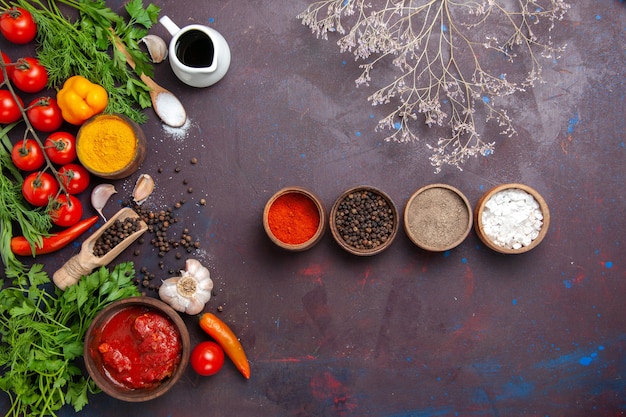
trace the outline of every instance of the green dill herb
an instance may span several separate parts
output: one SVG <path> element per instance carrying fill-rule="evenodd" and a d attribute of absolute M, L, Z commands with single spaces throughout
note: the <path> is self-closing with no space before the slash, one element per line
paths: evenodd
<path fill-rule="evenodd" d="M 137 77 L 142 73 L 152 75 L 153 70 L 147 54 L 139 48 L 138 41 L 147 34 L 151 26 L 156 22 L 160 8 L 154 5 L 143 6 L 142 0 L 130 0 L 125 7 L 128 17 L 128 21 L 105 5 L 104 0 L 49 0 L 45 2 L 38 0 L 15 0 L 10 4 L 22 7 L 30 12 L 38 25 L 37 39 L 38 43 L 37 54 L 39 60 L 49 72 L 49 87 L 59 89 L 68 78 L 74 75 L 80 75 L 103 86 L 109 94 L 109 102 L 106 111 L 110 113 L 121 113 L 140 123 L 146 122 L 147 117 L 141 110 L 152 106 L 148 87 Z M 122 40 L 136 63 L 135 71 L 128 67 L 123 56 L 117 52 L 112 43 L 114 34 Z M 72 20 L 64 14 L 62 10 L 73 11 L 78 13 L 78 17 Z"/>

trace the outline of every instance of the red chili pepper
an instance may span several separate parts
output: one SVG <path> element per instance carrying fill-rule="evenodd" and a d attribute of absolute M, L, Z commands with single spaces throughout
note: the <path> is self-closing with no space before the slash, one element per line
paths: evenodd
<path fill-rule="evenodd" d="M 93 217 L 83 220 L 68 228 L 48 237 L 43 237 L 42 247 L 36 246 L 34 252 L 28 240 L 24 236 L 13 237 L 11 240 L 11 250 L 16 255 L 25 256 L 47 254 L 59 250 L 69 244 L 95 224 L 99 217 L 94 215 Z"/>
<path fill-rule="evenodd" d="M 219 344 L 227 355 L 246 379 L 250 379 L 250 367 L 245 353 L 243 347 L 234 333 L 224 322 L 211 313 L 203 313 L 200 318 L 200 327 Z"/>

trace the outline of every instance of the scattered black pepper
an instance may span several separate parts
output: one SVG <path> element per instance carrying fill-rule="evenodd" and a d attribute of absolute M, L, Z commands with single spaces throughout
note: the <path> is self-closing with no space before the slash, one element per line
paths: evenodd
<path fill-rule="evenodd" d="M 147 207 L 137 205 L 134 201 L 124 202 L 136 211 L 141 219 L 145 221 L 148 226 L 148 231 L 152 236 L 149 241 L 152 246 L 156 249 L 159 258 L 163 258 L 174 248 L 182 248 L 187 253 L 191 253 L 196 249 L 200 249 L 200 241 L 194 241 L 188 228 L 184 228 L 179 237 L 174 237 L 170 230 L 172 225 L 178 223 L 178 219 L 174 214 L 174 209 L 170 208 L 152 211 Z M 159 268 L 164 270 L 165 266 L 164 260 L 159 260 Z M 176 259 L 182 258 L 181 252 L 175 254 Z M 176 203 L 175 207 L 179 208 L 183 201 Z M 140 253 L 138 249 L 135 253 L 138 255 Z M 147 273 L 146 269 L 141 271 Z M 152 279 L 153 275 L 147 278 Z"/>

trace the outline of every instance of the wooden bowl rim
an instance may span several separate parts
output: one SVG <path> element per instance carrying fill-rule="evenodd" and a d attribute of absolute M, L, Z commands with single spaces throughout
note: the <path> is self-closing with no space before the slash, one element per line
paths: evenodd
<path fill-rule="evenodd" d="M 411 241 L 417 246 L 425 250 L 433 252 L 442 252 L 453 249 L 462 243 L 468 237 L 473 225 L 473 211 L 469 201 L 465 195 L 460 190 L 453 186 L 442 183 L 434 183 L 421 187 L 411 195 L 405 206 L 403 221 L 404 221 L 404 228 L 405 232 Z M 408 210 L 412 203 L 421 193 L 434 188 L 440 188 L 450 190 L 459 197 L 460 197 L 467 209 L 468 219 L 464 232 L 460 235 L 458 239 L 446 246 L 442 247 L 436 247 L 428 245 L 418 240 L 411 231 L 408 219 Z"/>
<path fill-rule="evenodd" d="M 326 211 L 324 205 L 319 197 L 311 191 L 299 186 L 289 186 L 281 189 L 272 195 L 265 205 L 263 213 L 263 226 L 267 235 L 272 242 L 283 249 L 290 251 L 297 252 L 307 250 L 313 247 L 320 241 L 324 234 L 326 229 Z M 319 220 L 318 228 L 313 236 L 308 241 L 298 244 L 290 244 L 282 241 L 273 234 L 270 228 L 268 218 L 270 209 L 275 201 L 281 196 L 293 193 L 301 194 L 312 200 L 318 210 Z"/>
<path fill-rule="evenodd" d="M 78 158 L 81 164 L 92 174 L 99 177 L 109 179 L 121 179 L 129 176 L 136 172 L 145 159 L 146 154 L 145 149 L 147 145 L 147 140 L 143 131 L 138 123 L 123 114 L 113 113 L 101 113 L 91 117 L 82 124 L 76 135 L 76 145 L 78 149 L 82 128 L 98 119 L 106 117 L 120 120 L 130 126 L 134 133 L 136 140 L 136 151 L 134 156 L 128 164 L 118 170 L 109 172 L 104 172 L 98 171 L 90 167 Z"/>
<path fill-rule="evenodd" d="M 179 314 L 169 305 L 158 299 L 146 296 L 137 296 L 118 300 L 108 305 L 94 317 L 85 335 L 83 355 L 86 369 L 91 377 L 99 388 L 113 398 L 128 402 L 142 402 L 152 400 L 165 394 L 176 384 L 185 372 L 188 363 L 191 350 L 191 344 L 188 329 Z M 174 323 L 180 334 L 182 347 L 181 360 L 173 375 L 156 387 L 143 390 L 121 390 L 116 388 L 100 370 L 91 357 L 90 352 L 90 347 L 95 329 L 107 321 L 110 315 L 130 306 L 141 306 L 153 309 L 165 315 Z"/>
<path fill-rule="evenodd" d="M 333 237 L 340 247 L 352 254 L 359 256 L 373 256 L 387 249 L 394 241 L 400 225 L 400 220 L 397 208 L 394 202 L 389 195 L 380 189 L 369 185 L 361 185 L 349 188 L 339 195 L 339 196 L 335 201 L 331 209 L 329 219 L 329 226 Z M 337 230 L 335 224 L 336 213 L 339 205 L 346 196 L 357 191 L 369 191 L 378 194 L 385 199 L 391 208 L 394 216 L 394 225 L 391 234 L 386 242 L 371 250 L 359 250 L 345 243 Z"/>
<path fill-rule="evenodd" d="M 520 254 L 528 252 L 538 246 L 543 240 L 548 232 L 550 221 L 550 210 L 545 200 L 538 191 L 528 185 L 519 183 L 508 183 L 496 186 L 487 191 L 480 199 L 476 206 L 474 220 L 476 233 L 480 239 L 486 246 L 495 251 L 504 254 Z M 528 193 L 537 201 L 542 212 L 543 218 L 543 223 L 538 235 L 530 244 L 519 249 L 512 249 L 503 247 L 495 244 L 483 233 L 482 216 L 486 202 L 494 195 L 499 192 L 508 189 L 519 189 Z"/>

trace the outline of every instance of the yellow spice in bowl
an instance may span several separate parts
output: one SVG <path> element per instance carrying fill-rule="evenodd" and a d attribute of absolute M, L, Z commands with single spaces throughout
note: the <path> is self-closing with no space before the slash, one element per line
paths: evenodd
<path fill-rule="evenodd" d="M 133 128 L 123 119 L 114 115 L 102 115 L 90 121 L 81 127 L 79 145 L 77 149 L 78 156 L 82 164 L 94 171 L 105 173 L 118 171 L 126 167 L 134 159 L 137 148 L 137 139 Z"/>

